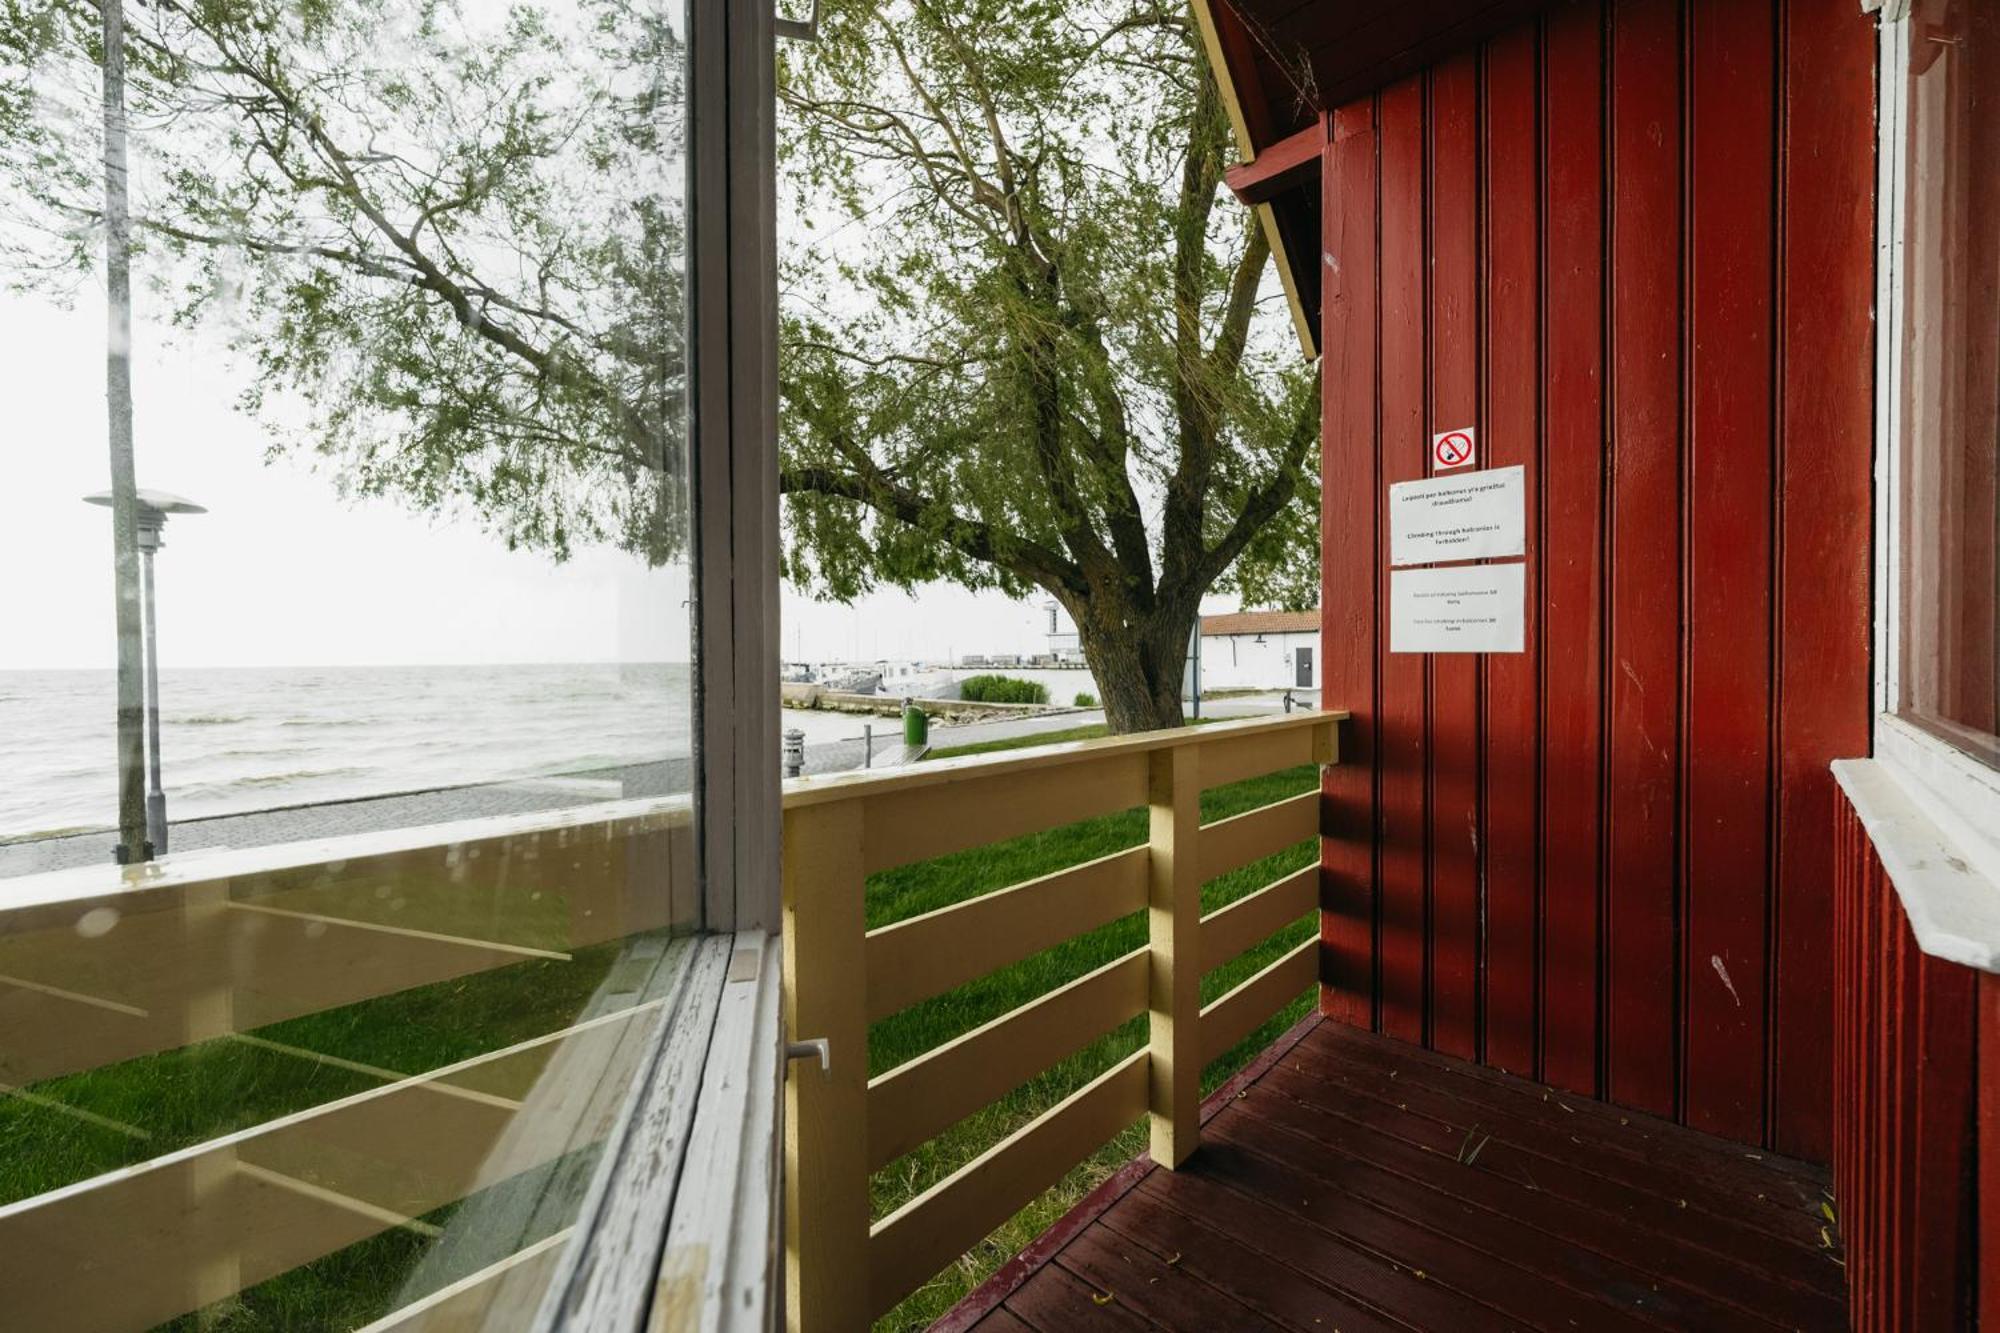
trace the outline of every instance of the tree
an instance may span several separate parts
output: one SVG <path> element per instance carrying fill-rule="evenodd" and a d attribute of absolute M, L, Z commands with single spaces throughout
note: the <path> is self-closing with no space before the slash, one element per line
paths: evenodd
<path fill-rule="evenodd" d="M 1225 116 L 1190 13 L 1157 0 L 898 0 L 825 0 L 816 43 L 781 55 L 782 144 L 798 215 L 821 233 L 789 269 L 782 378 L 788 576 L 826 596 L 847 600 L 878 582 L 908 588 L 934 578 L 1021 594 L 1040 587 L 1069 610 L 1115 731 L 1180 725 L 1184 661 L 1202 594 L 1225 585 L 1295 601 L 1316 579 L 1317 384 L 1286 337 L 1263 231 L 1220 188 L 1229 153 Z"/>
<path fill-rule="evenodd" d="M 788 575 L 826 596 L 941 578 L 1021 594 L 1039 586 L 1071 610 L 1116 728 L 1178 724 L 1180 671 L 1200 596 L 1220 585 L 1296 601 L 1311 589 L 1316 393 L 1276 315 L 1264 237 L 1219 189 L 1228 136 L 1188 13 L 1148 0 L 828 0 L 818 45 L 785 49 L 786 155 L 804 221 L 861 223 L 824 237 L 792 270 L 782 383 Z M 177 321 L 224 327 L 252 373 L 243 407 L 264 416 L 276 445 L 321 459 L 350 493 L 394 496 L 423 511 L 468 511 L 509 542 L 565 556 L 577 545 L 612 541 L 659 563 L 684 552 L 686 503 L 681 199 L 682 47 L 667 11 L 644 0 L 550 0 L 461 7 L 455 0 L 148 0 L 127 10 L 135 261 L 169 297 Z M 97 171 L 101 12 L 92 0 L 0 0 L 0 265 L 15 283 L 61 288 L 90 273 L 105 218 Z"/>
<path fill-rule="evenodd" d="M 684 118 L 681 41 L 662 8 L 637 0 L 466 7 L 441 0 L 148 0 L 127 9 L 134 250 L 184 325 L 219 324 L 253 373 L 243 407 L 264 416 L 278 444 L 323 459 L 349 493 L 396 496 L 423 510 L 466 509 L 508 542 L 565 556 L 578 544 L 614 541 L 657 563 L 680 555 L 686 536 L 681 170 Z M 93 0 L 0 0 L 0 264 L 14 284 L 64 290 L 92 271 L 95 238 L 106 222 L 96 177 L 100 13 Z"/>

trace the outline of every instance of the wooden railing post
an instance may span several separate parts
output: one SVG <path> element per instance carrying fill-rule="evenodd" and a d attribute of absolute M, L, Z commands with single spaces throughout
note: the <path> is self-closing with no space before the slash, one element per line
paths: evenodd
<path fill-rule="evenodd" d="M 1199 745 L 1188 743 L 1157 749 L 1151 756 L 1149 799 L 1150 825 L 1149 912 L 1150 1138 L 1153 1161 L 1170 1168 L 1180 1166 L 1198 1147 L 1201 1062 L 1200 1009 L 1200 918 L 1201 914 Z"/>
<path fill-rule="evenodd" d="M 827 1041 L 827 1068 L 811 1057 L 792 1059 L 787 1075 L 785 1146 L 787 1327 L 797 1333 L 867 1329 L 871 1321 L 868 1290 L 867 1041 L 865 1016 L 864 801 L 838 801 L 785 812 L 782 873 L 786 1037 L 792 1043 Z"/>

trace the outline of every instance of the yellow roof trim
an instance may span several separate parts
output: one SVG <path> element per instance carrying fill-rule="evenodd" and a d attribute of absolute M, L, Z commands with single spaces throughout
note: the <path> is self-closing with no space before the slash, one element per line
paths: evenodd
<path fill-rule="evenodd" d="M 1230 121 L 1241 159 L 1246 165 L 1255 161 L 1256 153 L 1232 75 L 1224 57 L 1209 0 L 1190 0 L 1213 76 Z M 1271 204 L 1254 205 L 1254 211 L 1268 241 L 1303 354 L 1310 360 L 1317 357 L 1316 339 L 1296 284 L 1292 265 Z"/>

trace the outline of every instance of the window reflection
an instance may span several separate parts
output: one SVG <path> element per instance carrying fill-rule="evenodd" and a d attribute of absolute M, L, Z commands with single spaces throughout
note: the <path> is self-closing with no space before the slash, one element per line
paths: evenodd
<path fill-rule="evenodd" d="M 1996 672 L 1996 523 L 2000 523 L 1995 465 L 2000 459 L 2000 11 L 1978 0 L 1918 0 L 1911 18 L 1904 267 L 1907 303 L 1904 532 L 1907 549 L 1904 697 L 1913 715 L 1991 762 L 2000 762 L 2000 672 Z"/>
<path fill-rule="evenodd" d="M 121 81 L 96 4 L 45 0 L 0 31 L 0 349 L 23 372 L 0 465 L 0 602 L 0 1283 L 10 1328 L 518 1327 L 540 1301 L 641 1060 L 678 1000 L 697 925 L 692 776 L 694 721 L 685 385 L 684 17 L 680 4 L 599 0 L 393 4 L 378 0 L 125 5 Z M 157 742 L 121 749 L 117 701 L 146 660 L 120 661 L 114 557 L 134 547 L 84 495 L 106 491 L 107 445 L 106 370 L 130 365 L 131 483 L 192 496 L 207 512 L 172 511 L 151 545 Z M 166 855 L 115 868 L 112 847 L 135 838 L 120 796 L 158 767 Z M 130 305 L 115 299 L 116 211 L 130 207 Z M 106 170 L 105 143 L 123 135 L 130 171 Z"/>

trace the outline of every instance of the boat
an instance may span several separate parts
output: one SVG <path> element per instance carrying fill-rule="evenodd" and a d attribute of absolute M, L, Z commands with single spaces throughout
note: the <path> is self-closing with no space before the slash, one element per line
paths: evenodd
<path fill-rule="evenodd" d="M 876 664 L 882 671 L 881 693 L 900 697 L 935 699 L 957 699 L 960 693 L 958 680 L 950 670 L 919 662 L 885 661 Z"/>

